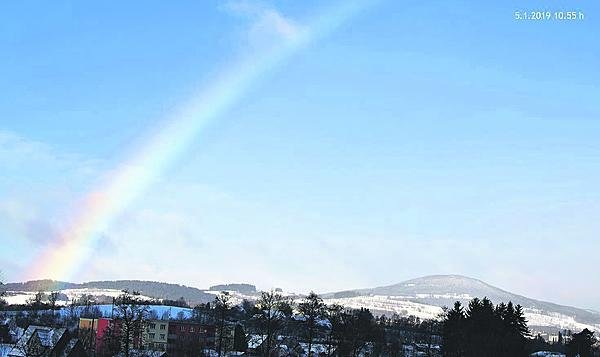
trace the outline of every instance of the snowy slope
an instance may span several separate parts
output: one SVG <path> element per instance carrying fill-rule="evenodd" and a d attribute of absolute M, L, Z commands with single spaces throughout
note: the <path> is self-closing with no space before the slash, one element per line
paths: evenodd
<path fill-rule="evenodd" d="M 600 332 L 600 313 L 595 311 L 575 308 L 532 299 L 497 288 L 479 280 L 457 275 L 435 275 L 409 280 L 398 284 L 368 289 L 353 290 L 323 294 L 324 301 L 329 304 L 337 303 L 350 308 L 368 308 L 376 314 L 396 314 L 404 316 L 412 315 L 424 319 L 438 318 L 442 311 L 442 306 L 451 306 L 457 300 L 465 304 L 474 297 L 487 297 L 495 303 L 511 301 L 524 307 L 525 314 L 531 327 L 545 327 L 557 329 L 570 329 L 576 331 L 586 328 Z M 132 283 L 142 290 L 143 295 L 149 298 L 171 298 L 179 294 L 186 295 L 186 300 L 193 305 L 199 302 L 212 301 L 219 291 L 213 290 L 205 290 L 172 284 L 137 281 L 124 281 L 110 282 L 106 281 L 80 284 L 62 283 L 63 289 L 59 291 L 66 295 L 69 301 L 58 302 L 64 304 L 83 295 L 90 295 L 98 297 L 112 297 L 120 295 L 122 287 L 127 287 Z M 5 298 L 10 304 L 23 304 L 35 294 L 30 285 L 29 291 L 10 291 Z M 260 294 L 234 291 L 229 291 L 232 303 L 239 304 L 245 299 L 256 300 Z M 17 283 L 5 286 L 15 288 L 27 286 L 28 283 L 21 284 Z M 292 299 L 301 299 L 299 295 L 282 293 Z M 36 282 L 33 287 L 39 287 L 40 282 Z M 56 287 L 56 281 L 51 283 Z"/>
<path fill-rule="evenodd" d="M 442 311 L 441 306 L 452 306 L 455 301 L 460 301 L 465 304 L 474 297 L 487 297 L 495 303 L 512 301 L 513 303 L 522 305 L 530 326 L 535 327 L 550 327 L 564 329 L 579 330 L 586 328 L 600 332 L 600 313 L 594 311 L 575 308 L 532 299 L 505 291 L 485 283 L 479 280 L 457 275 L 436 275 L 414 279 L 397 284 L 369 289 L 363 289 L 324 294 L 327 303 L 337 303 L 354 308 L 361 307 L 369 308 L 380 313 L 418 316 L 422 318 L 436 318 Z"/>
<path fill-rule="evenodd" d="M 58 300 L 56 305 L 65 305 L 69 302 L 80 298 L 85 295 L 90 295 L 94 297 L 110 297 L 108 298 L 116 297 L 122 294 L 122 290 L 112 289 L 86 288 L 82 288 L 78 289 L 66 289 L 58 290 L 58 292 L 64 294 L 69 300 Z M 9 304 L 22 305 L 27 304 L 27 301 L 35 296 L 37 292 L 27 291 L 12 291 L 8 290 L 3 298 Z M 142 298 L 150 300 L 150 296 L 141 295 Z"/>

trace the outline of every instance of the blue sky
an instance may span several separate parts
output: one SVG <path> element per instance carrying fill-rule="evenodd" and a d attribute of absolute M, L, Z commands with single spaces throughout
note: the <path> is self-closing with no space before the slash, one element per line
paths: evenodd
<path fill-rule="evenodd" d="M 268 70 L 160 173 L 159 179 L 98 234 L 97 251 L 77 273 L 74 280 L 133 278 L 162 280 L 201 286 L 228 281 L 254 282 L 263 288 L 276 286 L 297 291 L 346 289 L 388 284 L 427 274 L 465 274 L 521 294 L 556 302 L 600 309 L 598 270 L 600 194 L 600 84 L 599 5 L 584 1 L 503 1 L 493 5 L 474 2 L 410 2 L 380 1 L 362 6 L 361 11 Z M 282 28 L 303 28 L 333 3 L 284 1 L 269 2 L 104 2 L 97 4 L 66 2 L 18 2 L 0 4 L 0 243 L 0 268 L 7 280 L 17 280 L 69 220 L 78 201 L 164 123 L 183 104 L 237 62 L 281 43 Z M 514 10 L 583 10 L 587 19 L 579 22 L 518 22 L 513 19 Z"/>

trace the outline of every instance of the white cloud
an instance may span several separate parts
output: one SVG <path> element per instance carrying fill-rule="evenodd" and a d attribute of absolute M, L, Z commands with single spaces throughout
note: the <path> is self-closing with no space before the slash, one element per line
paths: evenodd
<path fill-rule="evenodd" d="M 77 155 L 62 152 L 54 147 L 41 142 L 25 138 L 15 133 L 0 130 L 0 166 L 2 170 L 0 177 L 0 243 L 8 249 L 0 249 L 0 268 L 5 270 L 8 279 L 16 279 L 24 269 L 30 258 L 52 241 L 69 218 L 71 206 L 96 179 L 97 174 L 102 171 L 100 161 L 87 159 Z M 15 260 L 15 254 L 20 258 Z"/>
<path fill-rule="evenodd" d="M 224 8 L 228 11 L 236 15 L 244 17 L 248 22 L 243 30 L 246 40 L 246 44 L 252 48 L 265 48 L 274 45 L 280 44 L 281 42 L 293 40 L 302 34 L 305 28 L 292 19 L 284 15 L 279 11 L 262 3 L 252 1 L 243 0 L 239 1 L 231 1 L 227 2 Z"/>

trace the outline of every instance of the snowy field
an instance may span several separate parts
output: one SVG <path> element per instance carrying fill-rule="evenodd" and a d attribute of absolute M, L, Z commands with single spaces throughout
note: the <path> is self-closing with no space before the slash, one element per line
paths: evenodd
<path fill-rule="evenodd" d="M 388 312 L 392 314 L 395 313 L 401 316 L 407 316 L 412 315 L 420 318 L 421 319 L 437 319 L 442 312 L 440 307 L 413 302 L 400 299 L 396 296 L 386 296 L 377 295 L 373 296 L 362 296 L 346 298 L 332 299 L 327 299 L 324 301 L 328 304 L 338 304 L 350 308 L 358 309 L 359 308 L 367 308 L 371 310 Z"/>
<path fill-rule="evenodd" d="M 61 300 L 57 301 L 57 305 L 61 306 L 67 305 L 70 301 L 81 298 L 83 296 L 90 295 L 96 297 L 117 297 L 122 294 L 122 290 L 112 289 L 84 288 L 86 289 L 69 289 L 59 290 L 58 292 L 67 296 L 68 300 Z M 35 296 L 37 292 L 7 291 L 7 295 L 3 297 L 7 302 L 8 304 L 21 305 L 27 304 L 27 301 Z M 141 297 L 150 300 L 151 298 L 147 296 L 141 295 Z M 49 292 L 45 292 L 46 296 Z"/>

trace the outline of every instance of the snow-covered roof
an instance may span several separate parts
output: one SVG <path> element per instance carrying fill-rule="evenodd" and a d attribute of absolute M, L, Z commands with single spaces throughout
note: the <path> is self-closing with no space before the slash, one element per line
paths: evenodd
<path fill-rule="evenodd" d="M 531 354 L 529 355 L 532 357 L 566 357 L 566 355 L 558 352 L 544 351 L 538 351 Z"/>
<path fill-rule="evenodd" d="M 130 352 L 130 356 L 141 357 L 159 357 L 166 356 L 166 352 L 162 351 L 144 350 L 133 350 L 131 351 Z M 115 356 L 117 357 L 122 357 L 126 355 L 122 352 L 120 352 L 120 353 Z"/>
<path fill-rule="evenodd" d="M 248 348 L 254 349 L 259 347 L 265 340 L 267 336 L 265 335 L 250 334 L 248 337 Z"/>
<path fill-rule="evenodd" d="M 317 318 L 315 321 L 315 325 L 327 328 L 331 328 L 331 323 L 328 319 L 324 318 Z M 306 321 L 307 319 L 304 315 L 300 314 L 293 314 L 291 318 L 296 321 Z"/>
<path fill-rule="evenodd" d="M 67 330 L 64 328 L 54 328 L 42 326 L 30 325 L 25 331 L 17 343 L 14 349 L 10 352 L 10 356 L 24 356 L 28 346 L 32 338 L 37 338 L 41 346 L 50 350 L 52 350 Z"/>
<path fill-rule="evenodd" d="M 318 343 L 314 343 L 311 347 L 311 352 L 314 354 L 318 355 L 322 353 L 326 353 L 327 351 L 327 346 L 323 344 Z M 304 352 L 308 352 L 308 343 L 302 342 L 299 343 Z"/>
<path fill-rule="evenodd" d="M 8 344 L 0 343 L 0 357 L 7 357 L 9 353 L 10 352 L 14 349 L 16 345 L 12 344 Z"/>

